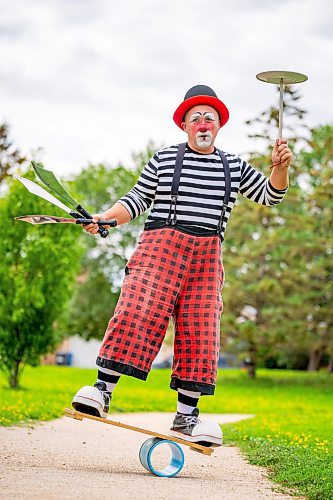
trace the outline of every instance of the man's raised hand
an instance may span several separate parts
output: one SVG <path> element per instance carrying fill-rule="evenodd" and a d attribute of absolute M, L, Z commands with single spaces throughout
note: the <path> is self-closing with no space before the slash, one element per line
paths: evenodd
<path fill-rule="evenodd" d="M 282 167 L 287 168 L 290 166 L 293 156 L 291 151 L 289 148 L 286 140 L 281 138 L 276 140 L 272 153 L 272 167 Z"/>

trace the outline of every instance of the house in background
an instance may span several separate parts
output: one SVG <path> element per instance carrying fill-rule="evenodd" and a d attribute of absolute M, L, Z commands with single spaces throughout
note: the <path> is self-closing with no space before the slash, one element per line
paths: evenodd
<path fill-rule="evenodd" d="M 55 353 L 47 356 L 43 359 L 43 364 L 52 364 L 82 368 L 96 368 L 96 359 L 98 355 L 101 343 L 101 340 L 92 339 L 88 341 L 78 336 L 74 336 L 69 338 L 68 338 L 60 345 Z M 160 351 L 154 361 L 153 365 L 164 367 L 170 366 L 173 353 L 173 348 L 165 343 L 163 343 Z"/>
<path fill-rule="evenodd" d="M 99 350 L 101 342 L 100 340 L 93 339 L 88 341 L 78 336 L 73 336 L 63 341 L 61 345 L 57 348 L 56 352 L 43 357 L 42 364 L 70 366 L 82 368 L 96 368 L 96 360 Z"/>

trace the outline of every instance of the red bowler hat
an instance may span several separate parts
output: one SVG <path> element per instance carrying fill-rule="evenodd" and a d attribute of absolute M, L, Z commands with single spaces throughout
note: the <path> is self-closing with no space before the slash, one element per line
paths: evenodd
<path fill-rule="evenodd" d="M 219 100 L 215 92 L 209 87 L 205 85 L 196 85 L 187 91 L 184 98 L 184 101 L 179 105 L 174 114 L 173 117 L 174 122 L 181 128 L 181 124 L 184 120 L 184 117 L 187 111 L 193 107 L 201 104 L 205 104 L 210 106 L 214 108 L 219 113 L 220 121 L 221 126 L 225 125 L 229 118 L 229 112 L 227 108 L 223 102 Z"/>

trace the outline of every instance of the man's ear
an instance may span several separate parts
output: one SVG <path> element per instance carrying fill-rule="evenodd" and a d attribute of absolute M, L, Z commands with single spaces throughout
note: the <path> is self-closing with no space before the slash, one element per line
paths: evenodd
<path fill-rule="evenodd" d="M 186 132 L 186 122 L 182 122 L 181 125 L 182 130 L 185 132 Z"/>

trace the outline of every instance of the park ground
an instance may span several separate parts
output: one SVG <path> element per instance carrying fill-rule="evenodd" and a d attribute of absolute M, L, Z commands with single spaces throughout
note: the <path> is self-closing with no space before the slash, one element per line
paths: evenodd
<path fill-rule="evenodd" d="M 257 380 L 248 380 L 246 373 L 239 370 L 224 370 L 219 373 L 216 396 L 200 398 L 200 412 L 236 414 L 254 414 L 253 418 L 223 425 L 225 445 L 231 450 L 234 445 L 239 447 L 250 463 L 266 468 L 269 478 L 280 487 L 281 491 L 304 496 L 310 499 L 333 499 L 333 390 L 332 375 L 323 372 L 317 373 L 265 370 L 259 370 Z M 0 425 L 9 427 L 8 432 L 13 431 L 12 425 L 23 424 L 23 430 L 40 426 L 33 421 L 47 421 L 62 416 L 64 407 L 69 406 L 72 396 L 80 386 L 94 382 L 95 371 L 63 367 L 44 367 L 26 368 L 21 379 L 21 390 L 12 390 L 5 388 L 5 380 L 1 378 L 0 409 Z M 153 370 L 146 383 L 126 377 L 122 378 L 114 394 L 113 412 L 126 414 L 123 418 L 130 418 L 128 412 L 175 412 L 176 393 L 168 388 L 170 370 Z"/>

